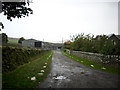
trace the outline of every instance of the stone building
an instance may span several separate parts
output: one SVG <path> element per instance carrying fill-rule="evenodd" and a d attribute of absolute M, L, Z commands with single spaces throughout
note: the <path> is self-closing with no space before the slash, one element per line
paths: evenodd
<path fill-rule="evenodd" d="M 112 41 L 113 43 L 113 45 L 120 45 L 120 35 L 111 34 L 110 36 L 109 34 L 108 40 Z"/>
<path fill-rule="evenodd" d="M 36 48 L 41 48 L 42 46 L 42 42 L 34 39 L 28 39 L 23 41 L 22 40 L 22 45 L 23 47 Z"/>

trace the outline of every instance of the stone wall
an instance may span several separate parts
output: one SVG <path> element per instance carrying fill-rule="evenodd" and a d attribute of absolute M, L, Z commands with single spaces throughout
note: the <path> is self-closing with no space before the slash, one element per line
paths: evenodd
<path fill-rule="evenodd" d="M 72 55 L 75 55 L 79 57 L 87 59 L 93 61 L 102 63 L 107 64 L 120 64 L 120 56 L 118 55 L 106 55 L 95 53 L 86 52 L 76 51 L 65 51 Z"/>

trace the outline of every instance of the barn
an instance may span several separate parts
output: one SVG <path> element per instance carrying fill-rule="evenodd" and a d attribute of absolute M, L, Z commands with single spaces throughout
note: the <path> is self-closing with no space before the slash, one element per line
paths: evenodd
<path fill-rule="evenodd" d="M 42 46 L 42 41 L 40 41 L 33 39 L 29 39 L 22 41 L 22 45 L 23 47 L 34 48 L 41 48 Z"/>
<path fill-rule="evenodd" d="M 61 43 L 54 43 L 44 42 L 33 39 L 28 39 L 23 41 L 22 40 L 22 45 L 23 47 L 34 48 L 41 48 L 45 50 L 59 50 L 63 49 L 63 46 L 65 46 Z"/>

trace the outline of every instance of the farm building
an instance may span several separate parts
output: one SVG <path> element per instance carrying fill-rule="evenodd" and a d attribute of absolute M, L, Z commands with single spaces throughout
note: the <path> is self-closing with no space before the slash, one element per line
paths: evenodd
<path fill-rule="evenodd" d="M 61 43 L 54 43 L 42 42 L 42 48 L 45 50 L 59 50 L 63 49 L 63 44 Z"/>
<path fill-rule="evenodd" d="M 23 47 L 36 48 L 41 48 L 45 50 L 59 50 L 63 49 L 63 44 L 61 43 L 54 43 L 44 42 L 33 39 L 29 39 L 22 41 L 22 45 Z"/>
<path fill-rule="evenodd" d="M 23 41 L 22 40 L 22 45 L 23 47 L 36 48 L 41 48 L 42 46 L 42 42 L 34 39 L 28 39 Z"/>
<path fill-rule="evenodd" d="M 53 50 L 59 50 L 63 49 L 64 44 L 60 43 L 52 43 L 52 45 L 51 45 Z"/>
<path fill-rule="evenodd" d="M 110 36 L 109 34 L 108 40 L 112 41 L 114 45 L 120 45 L 120 35 L 111 34 Z"/>

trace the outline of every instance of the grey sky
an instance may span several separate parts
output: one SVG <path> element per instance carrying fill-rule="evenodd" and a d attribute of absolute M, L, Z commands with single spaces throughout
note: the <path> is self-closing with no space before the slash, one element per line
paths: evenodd
<path fill-rule="evenodd" d="M 11 22 L 6 19 L 6 17 L 1 14 L 0 15 L 0 19 L 3 23 L 5 27 L 5 29 L 1 31 L 4 32 L 10 37 L 18 37 L 16 38 L 24 37 L 28 39 L 29 38 L 33 38 L 39 40 L 43 40 L 50 42 L 61 42 L 63 37 L 64 41 L 70 39 L 70 35 L 73 35 L 79 33 L 83 33 L 88 34 L 90 33 L 95 35 L 106 34 L 108 35 L 109 34 L 113 33 L 118 34 L 118 1 L 120 0 L 33 0 L 33 2 L 30 6 L 33 10 L 33 15 L 31 15 L 28 17 L 20 19 L 13 19 L 13 21 Z"/>

